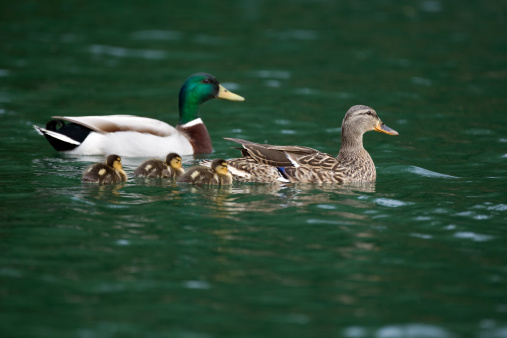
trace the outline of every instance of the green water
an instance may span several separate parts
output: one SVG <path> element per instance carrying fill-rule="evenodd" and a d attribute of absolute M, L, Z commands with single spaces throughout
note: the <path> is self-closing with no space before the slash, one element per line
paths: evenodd
<path fill-rule="evenodd" d="M 0 5 L 0 212 L 0 337 L 376 337 L 507 337 L 507 33 L 507 6 L 505 1 L 264 1 L 244 0 L 236 1 L 13 1 Z M 187 186 L 158 181 L 132 180 L 122 185 L 101 187 L 80 184 L 82 169 L 101 157 L 72 157 L 58 154 L 32 128 L 32 124 L 43 126 L 52 115 L 135 114 L 177 123 L 177 92 L 187 75 L 203 71 L 214 74 L 226 87 L 247 99 L 242 104 L 215 100 L 202 105 L 201 115 L 212 135 L 215 152 L 208 156 L 184 156 L 185 167 L 207 158 L 239 156 L 225 136 L 275 144 L 300 144 L 336 154 L 339 148 L 341 120 L 350 105 L 369 104 L 400 137 L 368 132 L 364 142 L 377 167 L 377 183 L 361 187 L 240 184 L 227 188 Z M 123 159 L 130 173 L 144 158 Z"/>

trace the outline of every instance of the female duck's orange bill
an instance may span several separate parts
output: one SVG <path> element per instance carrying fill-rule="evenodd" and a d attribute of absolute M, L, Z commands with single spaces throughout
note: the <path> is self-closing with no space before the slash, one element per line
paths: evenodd
<path fill-rule="evenodd" d="M 383 122 L 379 122 L 375 128 L 373 129 L 376 131 L 388 134 L 389 135 L 399 135 L 399 133 L 385 125 Z"/>

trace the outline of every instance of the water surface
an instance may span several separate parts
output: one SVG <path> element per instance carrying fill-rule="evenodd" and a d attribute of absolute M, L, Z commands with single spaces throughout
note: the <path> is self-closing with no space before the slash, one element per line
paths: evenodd
<path fill-rule="evenodd" d="M 383 337 L 507 337 L 507 151 L 506 118 L 507 21 L 505 4 L 498 0 L 485 3 L 449 1 L 261 1 L 245 0 L 218 4 L 204 1 L 174 2 L 23 1 L 3 4 L 0 13 L 0 87 L 1 155 L 0 333 L 2 337 Z M 231 187 L 194 187 L 156 180 L 133 179 L 116 187 L 81 184 L 82 170 L 101 156 L 75 157 L 58 154 L 32 128 L 32 124 L 44 125 L 52 115 L 135 114 L 177 123 L 177 92 L 187 75 L 203 71 L 212 73 L 229 89 L 247 98 L 242 104 L 216 100 L 204 104 L 200 111 L 214 141 L 214 154 L 184 157 L 184 166 L 194 165 L 201 159 L 240 155 L 224 137 L 235 137 L 275 144 L 299 144 L 337 155 L 342 117 L 350 106 L 361 103 L 373 107 L 386 124 L 401 134 L 397 137 L 368 132 L 363 140 L 377 167 L 377 181 L 373 184 L 345 186 L 235 184 Z M 128 173 L 145 159 L 125 158 Z"/>

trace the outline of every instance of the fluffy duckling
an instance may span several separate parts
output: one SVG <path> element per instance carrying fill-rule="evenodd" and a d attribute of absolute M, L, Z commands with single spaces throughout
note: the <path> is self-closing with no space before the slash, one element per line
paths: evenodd
<path fill-rule="evenodd" d="M 152 159 L 145 162 L 138 167 L 134 172 L 134 176 L 138 177 L 155 178 L 175 178 L 180 176 L 184 174 L 184 170 L 182 166 L 182 157 L 175 153 L 171 153 L 166 156 L 165 162 L 161 160 L 157 159 Z"/>
<path fill-rule="evenodd" d="M 90 183 L 107 184 L 113 184 L 122 182 L 127 181 L 127 175 L 122 167 L 121 160 L 120 156 L 113 154 L 107 156 L 105 163 L 97 163 L 93 165 L 86 169 L 83 175 L 82 180 L 84 182 Z"/>
<path fill-rule="evenodd" d="M 224 185 L 228 185 L 232 184 L 233 179 L 231 174 L 228 170 L 228 166 L 227 162 L 223 159 L 215 159 L 211 164 L 211 168 L 206 167 L 202 166 L 198 166 L 190 168 L 187 172 L 178 179 L 179 182 L 183 182 L 195 184 L 207 184 Z"/>

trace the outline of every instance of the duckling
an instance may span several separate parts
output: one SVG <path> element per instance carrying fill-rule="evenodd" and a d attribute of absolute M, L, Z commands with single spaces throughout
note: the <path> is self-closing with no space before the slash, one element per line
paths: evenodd
<path fill-rule="evenodd" d="M 165 162 L 161 160 L 157 159 L 148 160 L 139 166 L 134 172 L 134 176 L 144 177 L 149 178 L 175 178 L 180 176 L 184 173 L 184 169 L 182 167 L 182 157 L 175 153 L 171 153 L 166 156 Z"/>
<path fill-rule="evenodd" d="M 211 168 L 206 167 L 202 166 L 196 166 L 191 168 L 183 175 L 178 179 L 178 182 L 183 182 L 195 184 L 207 184 L 224 185 L 228 185 L 232 184 L 233 179 L 231 174 L 228 170 L 228 166 L 227 162 L 223 159 L 215 159 L 211 164 Z"/>
<path fill-rule="evenodd" d="M 260 163 L 245 153 L 245 157 L 238 158 L 227 160 L 228 165 L 228 169 L 232 175 L 234 181 L 243 182 L 272 183 L 283 182 L 289 182 L 289 180 L 284 176 L 279 168 L 269 165 Z M 204 160 L 200 162 L 201 165 L 210 168 L 211 166 L 211 161 Z"/>
<path fill-rule="evenodd" d="M 82 181 L 88 183 L 109 184 L 113 184 L 122 182 L 127 181 L 127 175 L 122 167 L 121 160 L 120 156 L 113 154 L 107 156 L 105 163 L 97 163 L 91 166 L 87 169 L 85 171 L 82 178 Z"/>

